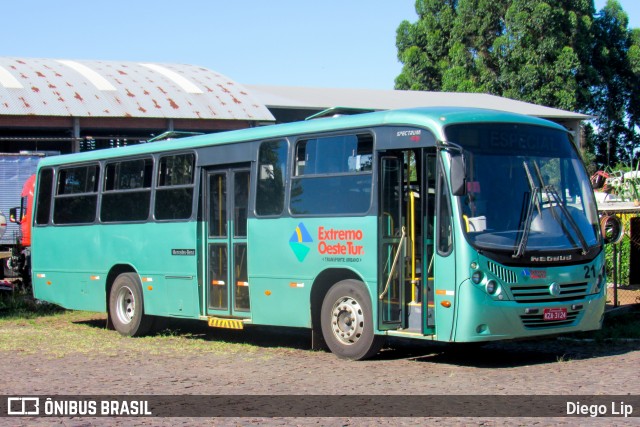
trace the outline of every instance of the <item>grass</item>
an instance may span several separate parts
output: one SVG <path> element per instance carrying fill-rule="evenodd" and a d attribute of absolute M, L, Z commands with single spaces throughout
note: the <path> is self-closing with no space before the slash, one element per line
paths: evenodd
<path fill-rule="evenodd" d="M 602 329 L 593 333 L 593 338 L 597 340 L 615 340 L 636 339 L 640 339 L 640 310 L 635 308 L 630 311 L 625 313 L 607 317 L 606 315 Z"/>
<path fill-rule="evenodd" d="M 228 354 L 246 357 L 267 358 L 273 357 L 275 348 L 280 353 L 309 347 L 309 335 L 297 333 L 264 332 L 259 326 L 240 331 L 209 328 L 204 322 L 182 320 L 155 323 L 157 332 L 147 337 L 135 338 L 124 337 L 112 330 L 106 329 L 106 314 L 64 310 L 54 305 L 37 303 L 25 295 L 0 294 L 0 352 L 17 352 L 25 354 L 38 354 L 44 357 L 57 358 L 73 354 L 97 355 L 95 357 L 114 356 L 123 354 L 142 355 L 202 354 Z M 602 330 L 572 334 L 573 338 L 594 340 L 598 342 L 623 342 L 629 339 L 640 339 L 640 308 L 625 313 L 606 317 Z"/>
<path fill-rule="evenodd" d="M 234 339 L 233 333 L 206 328 L 203 322 L 178 322 L 178 329 L 174 326 L 162 329 L 154 334 L 146 337 L 136 338 L 125 337 L 112 330 L 106 329 L 106 314 L 64 310 L 50 304 L 38 304 L 26 296 L 0 294 L 0 352 L 17 352 L 25 354 L 38 354 L 43 356 L 56 358 L 74 354 L 95 354 L 101 357 L 118 355 L 123 353 L 154 355 L 187 354 L 215 353 L 251 355 L 263 348 Z M 239 335 L 243 331 L 232 331 Z M 261 357 L 266 355 L 261 350 Z M 215 335 L 223 335 L 221 339 Z"/>
<path fill-rule="evenodd" d="M 32 299 L 30 296 L 17 292 L 13 293 L 5 292 L 0 292 L 0 319 L 14 318 L 18 319 L 33 318 L 44 315 L 48 315 L 63 311 L 60 307 L 46 303 L 41 303 Z"/>

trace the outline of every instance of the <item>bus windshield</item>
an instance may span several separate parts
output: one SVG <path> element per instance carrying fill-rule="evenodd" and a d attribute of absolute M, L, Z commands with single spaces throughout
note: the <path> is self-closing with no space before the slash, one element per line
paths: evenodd
<path fill-rule="evenodd" d="M 478 249 L 512 252 L 513 258 L 521 258 L 527 252 L 580 250 L 584 256 L 591 247 L 599 244 L 597 212 L 588 177 L 567 133 L 557 129 L 521 124 L 475 124 L 450 126 L 446 130 L 447 140 L 463 147 L 465 151 L 466 181 L 466 192 L 461 201 L 463 225 L 468 241 Z"/>

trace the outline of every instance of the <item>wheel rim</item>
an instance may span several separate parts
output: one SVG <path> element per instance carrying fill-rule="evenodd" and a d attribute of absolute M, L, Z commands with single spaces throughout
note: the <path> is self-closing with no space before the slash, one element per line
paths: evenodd
<path fill-rule="evenodd" d="M 130 323 L 133 318 L 135 314 L 135 298 L 133 292 L 128 286 L 124 286 L 120 288 L 116 296 L 116 314 L 118 318 L 122 323 L 126 324 Z"/>
<path fill-rule="evenodd" d="M 365 319 L 363 310 L 358 301 L 350 297 L 342 297 L 336 301 L 332 310 L 331 329 L 334 335 L 342 344 L 351 345 L 356 343 L 362 335 Z"/>

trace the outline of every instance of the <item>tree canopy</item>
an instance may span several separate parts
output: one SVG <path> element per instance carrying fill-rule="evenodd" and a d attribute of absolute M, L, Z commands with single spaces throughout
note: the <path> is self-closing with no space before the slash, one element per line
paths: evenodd
<path fill-rule="evenodd" d="M 603 9 L 596 12 L 593 0 L 417 0 L 415 7 L 419 19 L 415 22 L 403 21 L 397 29 L 396 43 L 399 59 L 403 66 L 402 72 L 396 79 L 396 89 L 487 93 L 562 109 L 580 112 L 594 116 L 593 127 L 586 130 L 584 145 L 599 165 L 628 162 L 640 140 L 640 29 L 628 29 L 628 17 L 617 1 L 609 0 Z"/>

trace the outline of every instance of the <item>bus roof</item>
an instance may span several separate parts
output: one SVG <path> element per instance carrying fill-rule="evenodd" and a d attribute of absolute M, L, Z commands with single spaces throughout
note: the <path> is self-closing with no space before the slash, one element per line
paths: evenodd
<path fill-rule="evenodd" d="M 444 139 L 443 131 L 446 126 L 463 123 L 487 123 L 491 122 L 502 123 L 519 123 L 550 127 L 560 130 L 567 130 L 563 127 L 550 121 L 530 116 L 495 110 L 452 107 L 426 107 L 407 109 L 391 110 L 344 116 L 323 118 L 306 121 L 259 127 L 210 134 L 112 149 L 92 151 L 45 158 L 39 163 L 39 167 L 69 163 L 75 163 L 105 159 L 187 149 L 192 149 L 215 145 L 231 144 L 240 142 L 279 138 L 291 135 L 300 135 L 384 125 L 407 126 L 416 126 L 428 129 L 439 139 Z"/>

